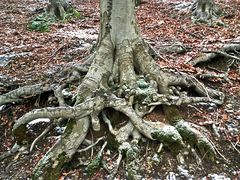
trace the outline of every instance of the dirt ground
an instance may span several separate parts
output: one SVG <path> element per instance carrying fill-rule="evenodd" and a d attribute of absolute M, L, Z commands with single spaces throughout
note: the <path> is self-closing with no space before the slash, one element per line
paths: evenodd
<path fill-rule="evenodd" d="M 96 42 L 99 25 L 99 8 L 97 0 L 81 1 L 74 0 L 73 2 L 81 13 L 82 19 L 73 19 L 68 22 L 60 23 L 54 23 L 51 27 L 51 31 L 43 33 L 28 30 L 27 26 L 29 21 L 38 15 L 40 10 L 46 7 L 47 1 L 43 0 L 2 0 L 0 4 L 0 95 L 12 89 L 26 84 L 39 83 L 62 67 L 81 62 L 82 58 L 90 54 L 91 46 Z M 223 105 L 219 107 L 205 103 L 180 107 L 186 119 L 207 128 L 218 151 L 215 163 L 205 160 L 203 162 L 203 167 L 197 166 L 195 160 L 190 154 L 186 156 L 186 169 L 182 169 L 178 165 L 175 157 L 166 149 L 156 158 L 156 151 L 159 144 L 155 142 L 142 142 L 141 151 L 141 175 L 146 179 L 240 179 L 240 88 L 239 63 L 235 63 L 227 73 L 229 81 L 227 82 L 219 78 L 204 80 L 204 84 L 218 89 L 226 93 L 226 98 Z M 210 26 L 206 24 L 193 24 L 190 18 L 189 5 L 192 1 L 168 0 L 145 0 L 137 9 L 137 17 L 142 35 L 145 39 L 162 57 L 157 60 L 163 68 L 172 68 L 176 70 L 195 75 L 213 70 L 191 66 L 185 63 L 197 56 L 204 50 L 217 50 L 225 44 L 233 42 L 240 43 L 240 0 L 216 0 L 217 5 L 224 11 L 220 19 L 226 26 Z M 38 161 L 57 139 L 59 132 L 55 129 L 42 141 L 37 144 L 34 151 L 30 153 L 26 150 L 21 154 L 16 154 L 0 162 L 0 179 L 7 180 L 14 179 L 30 179 L 31 172 Z M 10 149 L 14 143 L 11 131 L 14 121 L 30 110 L 44 105 L 46 98 L 42 96 L 26 101 L 24 105 L 18 106 L 10 105 L 0 106 L 0 154 Z M 66 166 L 60 179 L 88 179 L 85 170 L 87 162 L 95 156 L 99 146 L 96 147 L 75 157 L 72 163 Z M 34 140 L 48 124 L 47 121 L 32 125 L 29 129 L 29 137 Z M 162 51 L 162 47 L 166 47 L 175 43 L 182 44 L 187 51 L 183 53 L 167 53 Z M 161 120 L 161 108 L 157 108 L 151 115 L 145 117 L 155 121 Z M 113 162 L 118 158 L 113 150 L 107 150 L 104 157 L 109 162 Z M 106 179 L 106 170 L 100 168 L 90 179 Z M 94 141 L 105 133 L 104 132 L 97 134 L 90 132 L 88 138 Z M 124 170 L 124 164 L 121 164 L 117 179 L 125 179 Z"/>

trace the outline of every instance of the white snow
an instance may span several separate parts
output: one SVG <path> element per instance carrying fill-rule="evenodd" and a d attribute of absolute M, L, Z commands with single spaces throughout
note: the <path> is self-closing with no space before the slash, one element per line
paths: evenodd
<path fill-rule="evenodd" d="M 30 122 L 29 124 L 31 125 L 36 124 L 42 122 L 50 122 L 50 119 L 48 118 L 40 118 L 36 119 Z"/>

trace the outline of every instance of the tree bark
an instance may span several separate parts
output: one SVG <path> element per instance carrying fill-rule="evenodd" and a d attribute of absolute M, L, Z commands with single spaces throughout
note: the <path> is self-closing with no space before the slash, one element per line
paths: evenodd
<path fill-rule="evenodd" d="M 60 19 L 64 19 L 64 14 L 65 16 L 66 11 L 69 7 L 69 3 L 68 0 L 49 0 L 50 3 L 47 8 L 47 11 L 50 15 L 55 16 Z"/>
<path fill-rule="evenodd" d="M 193 21 L 206 22 L 213 21 L 211 20 L 216 20 L 217 18 L 220 14 L 221 13 L 219 8 L 215 5 L 214 0 L 196 0 L 193 4 L 191 9 L 192 11 L 192 17 Z"/>

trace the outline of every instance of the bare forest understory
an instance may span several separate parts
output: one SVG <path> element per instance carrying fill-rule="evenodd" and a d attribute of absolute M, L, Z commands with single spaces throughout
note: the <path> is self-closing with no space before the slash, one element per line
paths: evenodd
<path fill-rule="evenodd" d="M 73 2 L 81 17 L 53 22 L 48 32 L 29 31 L 29 22 L 42 13 L 47 6 L 46 1 L 25 0 L 27 1 L 12 0 L 0 4 L 0 118 L 0 179 L 150 179 L 240 179 L 240 25 L 240 3 L 236 0 L 224 1 L 216 0 L 212 9 L 201 12 L 196 4 L 192 5 L 192 1 L 143 0 L 139 6 L 128 0 L 108 0 L 99 2 L 95 0 Z M 134 7 L 136 11 L 136 22 L 135 17 Z"/>

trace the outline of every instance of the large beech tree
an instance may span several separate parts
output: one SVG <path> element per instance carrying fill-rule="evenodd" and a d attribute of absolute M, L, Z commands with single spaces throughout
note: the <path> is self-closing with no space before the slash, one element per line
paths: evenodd
<path fill-rule="evenodd" d="M 49 80 L 43 83 L 21 87 L 5 94 L 0 95 L 0 105 L 8 103 L 21 103 L 24 98 L 30 97 L 47 92 L 53 92 L 58 102 L 58 106 L 47 107 L 40 109 L 36 109 L 27 113 L 17 120 L 13 127 L 13 132 L 16 142 L 20 146 L 25 145 L 28 141 L 26 134 L 26 125 L 35 119 L 40 118 L 47 118 L 51 119 L 51 127 L 63 121 L 66 123 L 66 128 L 60 139 L 56 143 L 43 157 L 36 166 L 33 172 L 33 179 L 57 179 L 61 173 L 64 164 L 70 161 L 85 138 L 90 128 L 96 131 L 101 130 L 100 121 L 104 121 L 107 124 L 110 137 L 105 139 L 102 149 L 97 157 L 101 157 L 103 149 L 109 141 L 114 141 L 118 144 L 117 148 L 119 153 L 118 164 L 124 156 L 127 177 L 134 179 L 138 178 L 139 142 L 143 137 L 156 141 L 171 149 L 174 154 L 181 155 L 181 151 L 189 144 L 195 147 L 201 155 L 209 155 L 206 157 L 214 157 L 215 153 L 215 149 L 208 137 L 194 125 L 184 120 L 177 107 L 183 104 L 203 102 L 211 102 L 217 104 L 221 104 L 223 99 L 223 94 L 215 90 L 206 87 L 194 77 L 180 72 L 161 68 L 150 55 L 151 49 L 140 35 L 135 16 L 135 2 L 131 0 L 100 0 L 100 30 L 95 52 L 85 59 L 84 64 L 77 64 L 70 68 L 64 70 L 53 78 L 61 77 L 61 84 L 53 80 Z M 142 120 L 144 116 L 152 111 L 157 106 L 162 106 L 166 118 L 166 122 L 153 122 Z M 67 88 L 71 85 L 78 85 L 77 91 L 72 91 L 73 96 L 71 100 L 67 100 L 62 91 L 71 91 Z M 125 115 L 125 123 L 118 126 L 112 126 L 118 122 L 114 114 L 120 113 Z M 117 166 L 114 171 L 109 175 L 109 179 L 115 177 L 117 170 Z M 191 92 L 195 92 L 196 96 L 191 96 Z M 95 165 L 99 163 L 97 158 Z M 94 163 L 87 168 L 91 168 Z"/>

